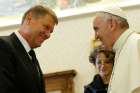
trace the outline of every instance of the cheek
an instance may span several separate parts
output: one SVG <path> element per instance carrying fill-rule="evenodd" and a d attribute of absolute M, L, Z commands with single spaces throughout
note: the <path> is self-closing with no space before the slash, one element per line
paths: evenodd
<path fill-rule="evenodd" d="M 38 43 L 42 41 L 42 38 L 39 33 L 37 33 L 34 35 L 34 39 L 33 39 L 35 43 Z"/>
<path fill-rule="evenodd" d="M 109 67 L 111 71 L 113 69 L 113 65 L 111 65 Z"/>
<path fill-rule="evenodd" d="M 113 67 L 111 65 L 107 65 L 109 66 L 106 66 L 106 70 L 110 72 L 111 70 L 112 72 Z"/>
<path fill-rule="evenodd" d="M 103 35 L 101 34 L 105 33 L 103 31 L 99 31 L 98 34 L 98 35 L 101 39 Z"/>
<path fill-rule="evenodd" d="M 104 27 L 100 27 L 98 31 L 97 32 L 99 33 L 96 33 L 100 36 L 104 36 L 103 35 L 105 31 L 105 28 Z"/>

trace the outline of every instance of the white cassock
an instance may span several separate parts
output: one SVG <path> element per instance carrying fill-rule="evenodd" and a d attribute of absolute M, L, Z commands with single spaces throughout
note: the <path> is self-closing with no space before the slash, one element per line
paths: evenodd
<path fill-rule="evenodd" d="M 119 38 L 115 43 L 113 47 L 113 50 L 116 52 L 115 57 L 115 61 L 113 70 L 112 75 L 109 86 L 108 91 L 108 93 L 140 93 L 140 34 L 137 33 L 129 29 L 130 30 L 125 31 Z"/>

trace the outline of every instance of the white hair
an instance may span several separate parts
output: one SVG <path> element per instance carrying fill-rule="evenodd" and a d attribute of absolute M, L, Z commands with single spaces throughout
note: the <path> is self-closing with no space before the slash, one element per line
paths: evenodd
<path fill-rule="evenodd" d="M 104 21 L 106 22 L 107 21 L 111 19 L 115 19 L 119 24 L 121 28 L 127 28 L 128 30 L 129 26 L 129 23 L 128 25 L 127 19 L 123 18 L 119 16 L 114 15 L 110 13 L 99 11 L 101 12 L 97 12 L 96 15 L 101 17 L 103 20 Z"/>

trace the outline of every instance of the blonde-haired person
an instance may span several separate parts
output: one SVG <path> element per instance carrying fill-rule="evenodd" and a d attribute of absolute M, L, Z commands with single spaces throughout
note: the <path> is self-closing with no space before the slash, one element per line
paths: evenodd
<path fill-rule="evenodd" d="M 32 7 L 24 14 L 21 25 L 19 26 L 19 30 L 15 32 L 8 36 L 1 36 L 0 39 L 0 93 L 46 93 L 45 88 L 44 80 L 43 79 L 43 75 L 37 59 L 35 56 L 34 50 L 33 49 L 40 47 L 45 40 L 49 38 L 53 32 L 55 25 L 58 24 L 58 20 L 56 14 L 50 9 L 46 7 L 39 5 L 35 5 L 37 6 Z"/>

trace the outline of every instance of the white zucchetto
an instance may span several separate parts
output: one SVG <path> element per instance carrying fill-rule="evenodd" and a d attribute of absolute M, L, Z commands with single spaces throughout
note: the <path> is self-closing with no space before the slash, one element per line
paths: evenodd
<path fill-rule="evenodd" d="M 125 19 L 127 19 L 127 17 L 125 13 L 119 6 L 113 5 L 112 6 L 100 7 L 97 12 L 104 12 L 108 13 L 121 17 Z"/>

